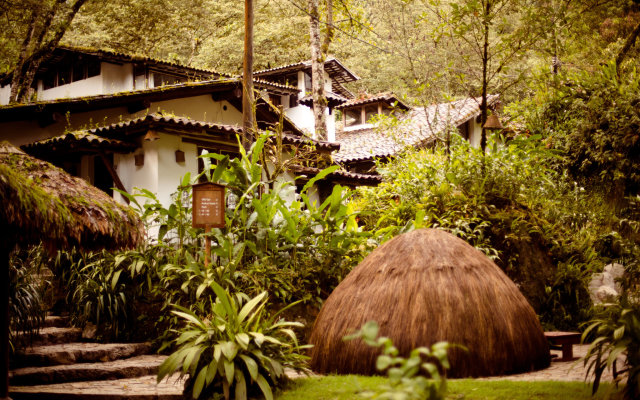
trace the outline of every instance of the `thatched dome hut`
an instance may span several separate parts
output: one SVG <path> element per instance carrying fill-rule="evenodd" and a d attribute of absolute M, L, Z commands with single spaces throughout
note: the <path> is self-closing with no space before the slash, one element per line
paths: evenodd
<path fill-rule="evenodd" d="M 318 373 L 353 373 L 371 375 L 376 373 L 375 362 L 378 352 L 358 340 L 342 341 L 344 336 L 357 330 L 367 321 L 376 320 L 380 326 L 380 335 L 390 337 L 400 352 L 406 356 L 414 347 L 427 346 L 439 341 L 464 345 L 469 352 L 454 348 L 449 351 L 451 366 L 448 377 L 492 376 L 522 372 L 548 367 L 550 361 L 548 345 L 535 312 L 515 285 L 494 262 L 464 241 L 442 230 L 420 229 L 397 237 L 377 248 L 356 267 L 338 286 L 326 301 L 315 322 L 310 341 L 314 346 L 312 350 L 311 368 Z"/>

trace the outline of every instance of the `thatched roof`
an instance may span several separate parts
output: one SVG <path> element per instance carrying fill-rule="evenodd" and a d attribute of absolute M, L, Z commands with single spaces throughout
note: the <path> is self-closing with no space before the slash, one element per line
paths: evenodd
<path fill-rule="evenodd" d="M 326 301 L 316 320 L 310 340 L 313 345 L 311 367 L 314 371 L 322 373 L 341 373 L 376 374 L 375 361 L 378 353 L 360 341 L 342 341 L 344 336 L 358 329 L 367 321 L 374 320 L 380 324 L 380 335 L 390 337 L 403 355 L 407 355 L 415 347 L 428 346 L 438 341 L 446 341 L 466 346 L 469 351 L 450 350 L 449 357 L 452 366 L 448 376 L 456 377 L 501 375 L 539 369 L 549 365 L 549 349 L 536 314 L 513 282 L 486 256 L 462 240 L 441 230 L 421 229 L 397 237 L 382 245 L 367 257 L 343 280 Z"/>
<path fill-rule="evenodd" d="M 143 238 L 143 231 L 141 221 L 132 209 L 118 204 L 104 192 L 48 163 L 31 157 L 4 141 L 0 147 L 0 229 L 4 230 L 3 235 L 9 234 L 20 243 L 35 243 L 42 241 L 51 248 L 61 246 L 79 246 L 89 249 L 131 247 L 139 243 Z"/>

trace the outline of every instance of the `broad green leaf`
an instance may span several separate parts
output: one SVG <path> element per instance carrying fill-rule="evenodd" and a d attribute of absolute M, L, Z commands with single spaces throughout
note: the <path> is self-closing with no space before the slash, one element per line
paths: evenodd
<path fill-rule="evenodd" d="M 263 376 L 259 374 L 255 379 L 256 382 L 260 388 L 265 398 L 265 400 L 273 400 L 273 395 L 271 389 L 271 388 L 266 380 Z"/>
<path fill-rule="evenodd" d="M 247 387 L 245 378 L 243 373 L 240 369 L 236 369 L 235 374 L 236 372 L 235 400 L 246 400 L 247 396 Z"/>
<path fill-rule="evenodd" d="M 196 378 L 193 388 L 192 395 L 195 400 L 199 397 L 205 383 L 206 376 L 208 371 L 208 367 L 206 366 L 201 369 Z"/>
<path fill-rule="evenodd" d="M 262 292 L 257 296 L 252 299 L 244 305 L 238 315 L 238 320 L 241 324 L 244 320 L 258 303 L 264 299 L 267 295 L 267 292 Z"/>
<path fill-rule="evenodd" d="M 250 357 L 246 355 L 242 354 L 240 354 L 240 358 L 244 361 L 251 378 L 251 379 L 255 381 L 257 377 L 259 369 L 258 364 Z"/>
<path fill-rule="evenodd" d="M 226 379 L 229 385 L 231 385 L 233 381 L 235 373 L 235 368 L 234 363 L 224 358 L 223 362 Z"/>

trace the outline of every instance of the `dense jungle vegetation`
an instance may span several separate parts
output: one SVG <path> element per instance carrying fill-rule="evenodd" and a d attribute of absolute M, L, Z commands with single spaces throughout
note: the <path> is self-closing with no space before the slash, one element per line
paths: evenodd
<path fill-rule="evenodd" d="M 483 88 L 502 97 L 501 119 L 512 128 L 507 136 L 491 138 L 485 153 L 453 135 L 450 146 L 411 150 L 377 167 L 385 182 L 378 187 L 352 190 L 338 186 L 323 204 L 310 202 L 306 185 L 294 202 L 285 200 L 294 186 L 262 180 L 259 162 L 270 141 L 260 137 L 252 151 L 237 159 L 217 155 L 206 179 L 227 184 L 235 207 L 227 209 L 227 228 L 214 230 L 214 268 L 203 269 L 202 244 L 205 232 L 190 227 L 190 192 L 184 188 L 196 178 L 186 176 L 170 208 L 162 207 L 152 193 L 142 191 L 130 201 L 155 229 L 151 242 L 143 248 L 121 253 L 60 253 L 55 261 L 38 258 L 36 251 L 17 253 L 13 272 L 15 326 L 29 332 L 41 315 L 37 291 L 25 270 L 48 263 L 62 285 L 69 288 L 65 299 L 77 324 L 95 323 L 104 338 L 140 339 L 139 333 L 158 340 L 158 345 L 176 351 L 162 371 L 165 375 L 179 369 L 191 378 L 187 389 L 195 394 L 249 390 L 269 397 L 271 385 L 279 385 L 284 367 L 304 368 L 303 344 L 307 329 L 323 300 L 358 262 L 379 244 L 396 235 L 419 227 L 438 227 L 463 238 L 488 255 L 519 285 L 547 329 L 584 330 L 586 322 L 593 320 L 591 336 L 599 336 L 601 349 L 628 352 L 630 374 L 628 398 L 637 398 L 640 388 L 640 307 L 638 301 L 640 221 L 640 78 L 637 72 L 639 59 L 640 2 L 628 0 L 347 0 L 334 2 L 335 35 L 329 51 L 363 79 L 349 86 L 355 93 L 393 91 L 417 107 L 460 97 L 479 96 Z M 86 0 L 69 25 L 59 16 L 41 34 L 53 35 L 62 27 L 62 43 L 138 54 L 238 74 L 242 66 L 243 1 L 186 0 L 116 0 L 105 2 Z M 298 0 L 257 0 L 255 30 L 255 70 L 309 59 L 309 20 L 306 3 Z M 48 7 L 69 6 L 65 1 L 0 0 L 0 13 L 7 28 L 0 33 L 0 72 L 10 72 L 20 58 L 20 45 L 34 21 L 45 17 Z M 615 261 L 626 268 L 622 295 L 616 305 L 604 310 L 593 305 L 587 290 L 591 276 Z M 608 361 L 597 352 L 594 369 L 603 369 Z M 278 321 L 274 315 L 281 308 L 292 323 Z M 200 357 L 205 347 L 225 349 Z M 219 325 L 229 330 L 211 335 Z"/>

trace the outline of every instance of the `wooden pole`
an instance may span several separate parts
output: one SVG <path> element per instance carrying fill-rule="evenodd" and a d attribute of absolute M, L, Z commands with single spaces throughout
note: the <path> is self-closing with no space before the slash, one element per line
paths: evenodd
<path fill-rule="evenodd" d="M 206 233 L 205 240 L 205 250 L 204 265 L 205 269 L 207 269 L 210 263 L 211 244 L 211 240 L 210 239 L 209 234 L 211 231 L 211 227 L 206 226 L 205 231 L 205 235 Z"/>
<path fill-rule="evenodd" d="M 12 248 L 6 235 L 2 235 L 0 246 L 0 276 L 4 276 L 0 281 L 0 400 L 4 400 L 9 399 L 9 307 L 9 255 Z"/>
<path fill-rule="evenodd" d="M 245 0 L 245 24 L 244 47 L 243 72 L 243 96 L 242 101 L 243 125 L 242 146 L 248 151 L 251 145 L 254 127 L 253 107 L 254 103 L 253 82 L 253 23 L 254 19 L 253 0 Z"/>

